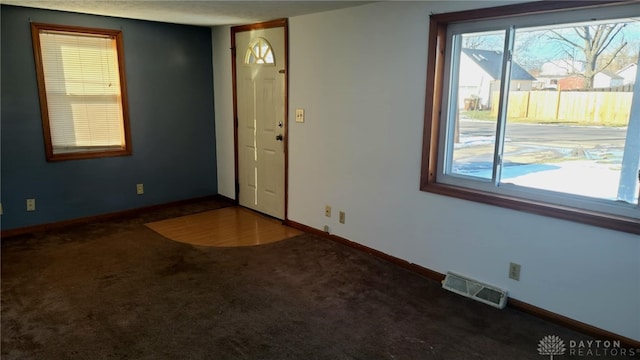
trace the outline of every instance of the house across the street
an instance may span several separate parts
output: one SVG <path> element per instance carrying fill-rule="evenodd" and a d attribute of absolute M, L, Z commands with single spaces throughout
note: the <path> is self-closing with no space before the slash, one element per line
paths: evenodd
<path fill-rule="evenodd" d="M 502 51 L 463 48 L 460 60 L 459 93 L 459 108 L 465 108 L 465 99 L 467 99 L 467 109 L 470 103 L 468 99 L 475 99 L 472 103 L 474 108 L 479 109 L 489 109 L 491 102 L 491 93 L 499 91 L 502 68 L 502 63 L 503 55 Z M 510 91 L 527 91 L 532 89 L 532 84 L 536 79 L 522 67 L 518 64 L 514 62 L 512 65 L 512 79 L 510 86 Z"/>

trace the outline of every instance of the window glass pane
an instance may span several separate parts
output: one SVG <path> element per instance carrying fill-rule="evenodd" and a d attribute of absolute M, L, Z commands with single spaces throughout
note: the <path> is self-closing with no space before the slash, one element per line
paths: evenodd
<path fill-rule="evenodd" d="M 275 61 L 271 47 L 268 41 L 263 38 L 259 37 L 251 41 L 245 55 L 245 64 L 267 64 L 274 65 Z"/>
<path fill-rule="evenodd" d="M 505 34 L 504 30 L 497 32 L 469 33 L 456 36 L 455 42 L 459 45 L 454 50 L 453 58 L 457 60 L 458 66 L 452 70 L 453 88 L 451 100 L 449 136 L 450 148 L 448 174 L 462 175 L 487 179 L 491 179 L 494 160 L 494 154 L 496 130 L 497 109 L 499 104 L 499 94 L 501 74 L 503 65 L 503 53 Z"/>
<path fill-rule="evenodd" d="M 274 63 L 274 59 L 272 51 L 270 48 L 267 48 L 265 51 L 265 57 L 264 55 L 265 61 L 265 62 L 269 64 L 273 64 Z"/>
<path fill-rule="evenodd" d="M 640 175 L 640 76 L 638 72 L 640 48 L 640 4 L 579 6 L 550 3 L 537 5 L 543 13 L 529 13 L 531 8 L 519 5 L 493 9 L 483 19 L 472 13 L 433 15 L 431 36 L 437 39 L 428 46 L 436 66 L 428 67 L 427 86 L 434 91 L 426 96 L 425 130 L 431 130 L 423 145 L 421 190 L 585 223 L 638 234 Z M 504 54 L 496 66 L 509 72 L 491 77 L 495 85 L 485 90 L 478 78 L 490 72 L 486 62 L 483 69 L 479 64 L 491 57 L 491 53 Z"/>
<path fill-rule="evenodd" d="M 525 28 L 516 31 L 507 116 L 502 174 L 501 182 L 528 187 L 609 200 L 622 200 L 638 204 L 637 156 L 628 155 L 624 162 L 625 144 L 639 143 L 640 134 L 628 132 L 640 42 L 640 27 L 637 18 L 623 21 L 593 23 L 577 23 L 537 28 Z M 622 170 L 625 165 L 636 169 L 623 174 Z"/>
<path fill-rule="evenodd" d="M 54 154 L 84 151 L 100 151 L 112 148 L 125 148 L 125 142 L 118 61 L 115 39 L 107 36 L 70 33 L 57 31 L 41 31 L 40 36 L 42 61 L 47 99 L 48 119 L 50 125 L 52 148 Z"/>

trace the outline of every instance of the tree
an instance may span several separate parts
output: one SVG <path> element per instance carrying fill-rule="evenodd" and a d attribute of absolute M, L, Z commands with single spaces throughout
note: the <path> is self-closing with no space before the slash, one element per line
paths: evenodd
<path fill-rule="evenodd" d="M 538 351 L 540 355 L 549 355 L 551 360 L 552 360 L 554 355 L 563 355 L 566 350 L 564 342 L 560 337 L 553 335 L 549 335 L 541 339 L 538 345 Z"/>
<path fill-rule="evenodd" d="M 464 34 L 462 38 L 462 47 L 470 49 L 495 50 L 501 51 L 504 47 L 504 32 L 500 33 L 491 33 L 469 34 Z"/>
<path fill-rule="evenodd" d="M 575 58 L 575 50 L 580 51 L 584 57 L 584 70 L 583 75 L 585 79 L 585 88 L 592 88 L 594 76 L 599 72 L 605 69 L 627 45 L 622 32 L 626 25 L 622 23 L 617 23 L 613 24 L 606 24 L 575 26 L 571 28 L 575 34 L 567 33 L 560 30 L 551 30 L 549 36 L 553 39 L 561 42 L 567 46 L 562 49 L 569 58 Z M 597 61 L 606 54 L 607 54 L 607 61 Z M 618 42 L 616 39 L 619 35 L 623 35 Z"/>
<path fill-rule="evenodd" d="M 598 66 L 601 67 L 605 66 L 608 61 L 609 64 L 607 69 L 611 71 L 616 72 L 624 68 L 630 64 L 634 64 L 638 63 L 638 54 L 640 51 L 640 43 L 629 42 L 629 44 L 614 57 L 609 53 L 604 54 L 598 58 Z"/>

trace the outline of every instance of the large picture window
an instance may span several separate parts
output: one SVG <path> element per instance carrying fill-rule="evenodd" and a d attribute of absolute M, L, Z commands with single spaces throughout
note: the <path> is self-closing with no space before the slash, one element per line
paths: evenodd
<path fill-rule="evenodd" d="M 542 2 L 509 6 L 475 11 L 431 16 L 430 50 L 422 182 L 422 190 L 603 226 L 619 230 L 640 233 L 640 209 L 638 205 L 640 174 L 640 88 L 637 71 L 640 49 L 640 5 L 575 4 L 563 5 Z"/>
<path fill-rule="evenodd" d="M 110 156 L 129 155 L 131 151 L 122 45 L 122 35 L 120 31 L 73 27 L 32 23 L 32 35 L 39 89 L 41 110 L 47 159 L 51 161 Z"/>

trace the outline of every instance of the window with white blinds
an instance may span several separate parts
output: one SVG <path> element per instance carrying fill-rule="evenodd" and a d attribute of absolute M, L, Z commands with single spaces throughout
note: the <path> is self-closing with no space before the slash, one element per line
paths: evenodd
<path fill-rule="evenodd" d="M 124 80 L 124 72 L 122 68 L 121 31 L 78 28 L 41 24 L 32 24 L 32 31 L 40 91 L 40 98 L 47 155 L 48 160 L 61 160 L 130 154 Z"/>

